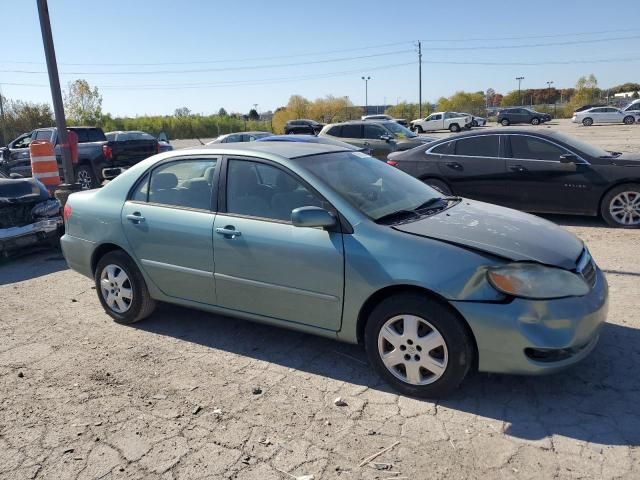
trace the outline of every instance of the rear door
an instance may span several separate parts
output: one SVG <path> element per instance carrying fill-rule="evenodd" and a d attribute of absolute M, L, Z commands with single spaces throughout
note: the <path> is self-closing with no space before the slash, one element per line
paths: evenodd
<path fill-rule="evenodd" d="M 453 141 L 447 150 L 432 149 L 431 153 L 442 151 L 446 152 L 437 156 L 438 167 L 441 174 L 452 188 L 455 194 L 479 200 L 505 204 L 511 192 L 506 191 L 504 183 L 505 175 L 505 159 L 500 156 L 500 134 L 488 134 L 460 138 Z"/>
<path fill-rule="evenodd" d="M 138 263 L 155 285 L 165 294 L 171 297 L 209 304 L 216 304 L 213 271 L 213 228 L 216 206 L 215 197 L 219 159 L 214 156 L 187 157 L 159 164 L 139 182 L 122 209 L 122 225 L 131 250 Z"/>

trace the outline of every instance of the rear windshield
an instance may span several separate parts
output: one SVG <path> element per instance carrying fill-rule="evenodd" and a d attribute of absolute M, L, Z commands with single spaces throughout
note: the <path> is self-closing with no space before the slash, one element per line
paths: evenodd
<path fill-rule="evenodd" d="M 102 141 L 106 141 L 107 139 L 105 135 L 101 129 L 97 128 L 81 128 L 75 129 L 71 128 L 77 134 L 79 143 L 97 142 Z"/>

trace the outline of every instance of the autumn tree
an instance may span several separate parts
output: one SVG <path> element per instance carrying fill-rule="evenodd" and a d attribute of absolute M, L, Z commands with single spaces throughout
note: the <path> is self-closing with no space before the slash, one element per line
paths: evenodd
<path fill-rule="evenodd" d="M 4 107 L 4 115 L 2 128 L 0 132 L 4 133 L 7 137 L 2 139 L 5 144 L 19 135 L 30 131 L 36 128 L 47 127 L 54 125 L 54 117 L 50 105 L 43 103 L 35 103 L 18 100 L 12 100 L 2 96 L 2 100 Z"/>
<path fill-rule="evenodd" d="M 69 84 L 67 89 L 64 93 L 64 105 L 66 118 L 72 123 L 77 124 L 94 125 L 100 123 L 102 116 L 102 97 L 97 87 L 92 87 L 85 79 L 79 79 Z"/>

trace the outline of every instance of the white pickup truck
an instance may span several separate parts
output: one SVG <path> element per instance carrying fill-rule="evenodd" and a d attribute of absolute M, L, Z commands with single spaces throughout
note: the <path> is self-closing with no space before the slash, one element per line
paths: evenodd
<path fill-rule="evenodd" d="M 458 132 L 464 128 L 471 128 L 473 119 L 470 115 L 463 115 L 453 112 L 436 112 L 423 119 L 413 120 L 410 124 L 412 129 L 418 133 L 422 133 L 427 131 L 444 130 L 449 130 L 452 132 Z"/>

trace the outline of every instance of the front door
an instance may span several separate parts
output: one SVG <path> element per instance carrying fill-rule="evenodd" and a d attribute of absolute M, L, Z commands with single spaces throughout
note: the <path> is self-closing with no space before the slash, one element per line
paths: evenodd
<path fill-rule="evenodd" d="M 559 160 L 561 155 L 574 153 L 559 145 L 538 137 L 523 135 L 504 135 L 507 142 L 507 156 L 512 157 L 506 161 L 511 189 L 517 196 L 517 202 L 514 207 L 522 210 L 535 212 L 593 214 L 593 186 L 601 184 L 602 180 L 589 164 L 579 158 L 573 163 L 563 163 Z"/>
<path fill-rule="evenodd" d="M 213 271 L 213 226 L 215 214 L 216 168 L 219 160 L 213 156 L 181 159 L 159 164 L 138 184 L 122 211 L 122 223 L 130 248 L 139 264 L 154 284 L 165 294 L 169 296 L 207 304 L 216 304 Z"/>
<path fill-rule="evenodd" d="M 342 234 L 338 231 L 329 231 L 319 228 L 302 228 L 291 225 L 291 210 L 304 206 L 320 206 L 329 210 L 333 209 L 321 197 L 294 175 L 273 164 L 239 159 L 228 159 L 226 170 L 226 193 L 221 199 L 225 210 L 216 216 L 214 228 L 214 252 L 217 301 L 220 306 L 234 310 L 317 327 L 335 331 L 339 330 L 341 321 L 344 277 L 344 256 Z"/>
<path fill-rule="evenodd" d="M 444 128 L 443 115 L 441 114 L 432 114 L 424 121 L 423 126 L 424 131 L 432 131 L 439 130 Z"/>
<path fill-rule="evenodd" d="M 395 140 L 385 140 L 380 137 L 387 136 L 391 136 L 391 133 L 387 131 L 382 127 L 373 123 L 364 125 L 364 138 L 363 147 L 371 149 L 371 155 L 381 160 L 386 161 L 388 154 L 395 150 Z"/>

